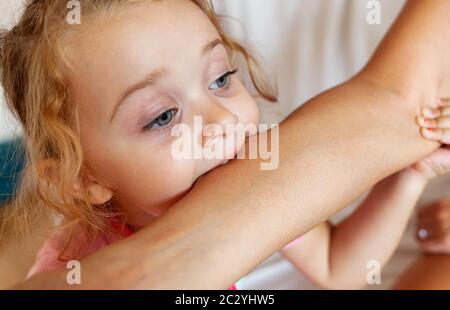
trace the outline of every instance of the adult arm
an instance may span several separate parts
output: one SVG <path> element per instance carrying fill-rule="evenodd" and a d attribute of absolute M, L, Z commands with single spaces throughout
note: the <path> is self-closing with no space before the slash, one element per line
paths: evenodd
<path fill-rule="evenodd" d="M 446 0 L 411 0 L 407 5 L 401 16 L 367 67 L 350 81 L 315 98 L 291 115 L 280 127 L 280 165 L 276 171 L 260 171 L 260 160 L 240 160 L 215 170 L 199 180 L 193 190 L 178 204 L 150 226 L 131 237 L 105 248 L 82 261 L 82 287 L 90 288 L 225 288 L 290 241 L 324 221 L 374 184 L 392 173 L 410 165 L 435 150 L 439 145 L 421 139 L 414 119 L 423 104 L 434 102 L 441 82 L 450 68 L 448 54 L 450 43 L 445 33 L 450 26 L 447 14 L 450 10 L 450 2 Z M 65 271 L 61 270 L 52 273 L 39 275 L 17 288 L 66 288 Z"/>

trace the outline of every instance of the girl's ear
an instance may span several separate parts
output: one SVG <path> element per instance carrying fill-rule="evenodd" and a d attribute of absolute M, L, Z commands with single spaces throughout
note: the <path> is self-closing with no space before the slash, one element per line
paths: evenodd
<path fill-rule="evenodd" d="M 74 185 L 74 195 L 81 197 L 81 188 L 83 187 L 88 195 L 88 198 L 91 204 L 98 205 L 103 204 L 107 202 L 111 199 L 113 195 L 113 191 L 105 186 L 102 185 L 93 178 L 88 176 L 89 177 L 80 177 L 78 181 Z M 57 166 L 53 160 L 47 160 L 41 160 L 38 166 L 38 171 L 41 177 L 46 180 L 50 183 L 56 184 L 58 176 Z"/>
<path fill-rule="evenodd" d="M 39 175 L 40 178 L 50 183 L 56 183 L 58 175 L 57 171 L 57 167 L 55 161 L 50 159 L 42 159 L 44 160 L 40 160 L 37 166 L 37 171 Z"/>
<path fill-rule="evenodd" d="M 111 199 L 113 195 L 113 191 L 109 188 L 101 184 L 95 180 L 87 176 L 84 180 L 83 185 L 85 188 L 87 192 L 90 203 L 94 205 L 98 205 L 103 204 L 107 202 Z"/>

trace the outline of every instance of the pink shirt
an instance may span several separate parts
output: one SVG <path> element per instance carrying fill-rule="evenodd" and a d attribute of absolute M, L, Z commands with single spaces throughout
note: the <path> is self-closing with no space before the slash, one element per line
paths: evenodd
<path fill-rule="evenodd" d="M 27 279 L 39 273 L 54 270 L 60 268 L 65 268 L 68 261 L 76 259 L 81 259 L 84 257 L 94 253 L 104 247 L 117 241 L 127 237 L 134 233 L 128 225 L 123 225 L 116 222 L 111 222 L 112 228 L 118 233 L 103 234 L 98 237 L 92 242 L 88 243 L 86 237 L 81 234 L 75 235 L 71 243 L 71 250 L 64 253 L 64 257 L 60 257 L 66 239 L 62 231 L 57 232 L 47 240 L 37 254 L 35 262 L 28 272 Z M 238 290 L 235 284 L 229 289 L 232 290 Z"/>
<path fill-rule="evenodd" d="M 128 225 L 121 224 L 111 221 L 111 225 L 116 233 L 102 234 L 93 241 L 89 243 L 87 239 L 82 233 L 75 234 L 71 243 L 71 247 L 61 258 L 61 251 L 64 247 L 67 239 L 64 235 L 64 231 L 60 230 L 53 235 L 46 241 L 37 254 L 36 259 L 34 263 L 28 272 L 27 279 L 32 276 L 39 273 L 54 270 L 60 268 L 65 268 L 67 262 L 76 259 L 80 259 L 93 253 L 108 245 L 126 237 L 130 236 L 133 232 Z"/>

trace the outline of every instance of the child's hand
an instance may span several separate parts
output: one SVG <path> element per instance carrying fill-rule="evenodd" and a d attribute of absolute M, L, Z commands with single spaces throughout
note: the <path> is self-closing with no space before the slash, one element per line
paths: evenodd
<path fill-rule="evenodd" d="M 444 144 L 450 144 L 450 99 L 440 99 L 438 102 L 438 108 L 436 109 L 424 108 L 422 111 L 422 115 L 417 118 L 418 125 L 421 127 L 421 133 L 424 138 Z"/>
<path fill-rule="evenodd" d="M 422 116 L 418 117 L 417 121 L 421 129 L 421 133 L 424 138 L 444 144 L 450 144 L 450 99 L 443 99 L 438 101 L 438 109 L 433 109 L 425 108 L 422 112 Z M 411 167 L 417 172 L 418 172 L 428 180 L 445 174 L 450 173 L 450 149 L 446 148 L 441 148 L 418 162 Z"/>

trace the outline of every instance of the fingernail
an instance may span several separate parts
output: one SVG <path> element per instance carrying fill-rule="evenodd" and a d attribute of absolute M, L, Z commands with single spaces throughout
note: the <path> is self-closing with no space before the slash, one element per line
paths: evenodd
<path fill-rule="evenodd" d="M 433 129 L 429 128 L 423 128 L 422 135 L 427 139 L 435 139 L 435 132 L 434 134 Z"/>
<path fill-rule="evenodd" d="M 433 115 L 432 114 L 432 111 L 430 109 L 426 108 L 425 107 L 422 111 L 422 115 L 426 117 L 429 116 Z"/>

